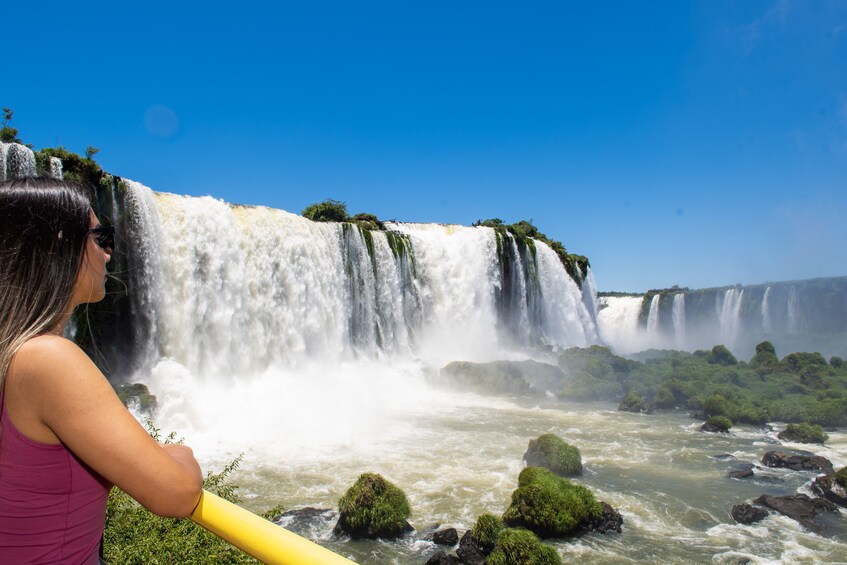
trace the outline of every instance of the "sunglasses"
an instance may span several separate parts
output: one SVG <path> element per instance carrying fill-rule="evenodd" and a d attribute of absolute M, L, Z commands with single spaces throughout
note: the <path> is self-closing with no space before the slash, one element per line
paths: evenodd
<path fill-rule="evenodd" d="M 87 229 L 89 234 L 95 234 L 95 240 L 100 248 L 114 250 L 115 248 L 115 230 L 114 226 L 102 226 L 100 227 Z"/>

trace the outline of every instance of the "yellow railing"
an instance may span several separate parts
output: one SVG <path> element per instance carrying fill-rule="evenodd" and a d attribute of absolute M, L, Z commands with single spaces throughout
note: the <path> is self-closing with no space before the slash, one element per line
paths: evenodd
<path fill-rule="evenodd" d="M 311 541 L 297 535 L 236 505 L 204 490 L 197 506 L 190 517 L 196 523 L 264 563 L 275 565 L 296 565 L 307 564 L 330 565 L 349 565 L 353 562 Z"/>

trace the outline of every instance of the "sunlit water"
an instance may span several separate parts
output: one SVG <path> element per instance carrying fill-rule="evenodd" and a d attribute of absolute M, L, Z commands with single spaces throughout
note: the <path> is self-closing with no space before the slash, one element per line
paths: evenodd
<path fill-rule="evenodd" d="M 843 516 L 834 538 L 810 534 L 791 519 L 774 515 L 753 526 L 736 525 L 729 514 L 732 506 L 764 494 L 804 493 L 814 474 L 772 469 L 758 470 L 755 480 L 728 479 L 727 472 L 740 463 L 758 463 L 765 452 L 780 447 L 776 432 L 736 425 L 728 436 L 698 432 L 700 423 L 679 412 L 642 415 L 619 412 L 611 405 L 490 397 L 448 390 L 428 384 L 425 371 L 413 363 L 349 363 L 330 372 L 313 367 L 294 373 L 269 372 L 257 378 L 201 384 L 168 361 L 157 366 L 151 386 L 164 401 L 156 420 L 161 428 L 181 430 L 207 470 L 218 469 L 243 452 L 243 465 L 233 476 L 249 509 L 260 512 L 280 503 L 287 508 L 313 507 L 336 509 L 338 499 L 362 472 L 378 472 L 402 488 L 410 498 L 415 534 L 394 542 L 335 540 L 331 520 L 302 533 L 361 563 L 422 563 L 439 548 L 419 538 L 436 524 L 456 527 L 461 535 L 482 512 L 501 514 L 509 503 L 529 440 L 551 431 L 581 449 L 586 473 L 578 479 L 624 515 L 623 534 L 593 534 L 570 540 L 551 540 L 566 562 L 615 563 L 648 562 L 679 563 L 737 563 L 749 558 L 753 563 L 847 562 L 847 533 Z M 847 434 L 834 431 L 827 446 L 786 445 L 826 455 L 837 468 L 847 464 Z"/>

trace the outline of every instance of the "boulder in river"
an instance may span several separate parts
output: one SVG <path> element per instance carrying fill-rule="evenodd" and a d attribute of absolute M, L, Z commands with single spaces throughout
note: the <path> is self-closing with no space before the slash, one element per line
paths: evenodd
<path fill-rule="evenodd" d="M 816 533 L 823 533 L 827 526 L 819 518 L 828 513 L 838 513 L 837 505 L 822 498 L 811 498 L 804 494 L 798 494 L 783 496 L 776 496 L 763 494 L 752 502 L 767 507 L 795 520 L 807 529 Z"/>
<path fill-rule="evenodd" d="M 731 515 L 735 521 L 742 524 L 751 524 L 759 521 L 765 518 L 768 514 L 766 511 L 759 507 L 746 503 L 745 503 L 732 506 Z"/>
<path fill-rule="evenodd" d="M 435 544 L 449 546 L 455 546 L 459 541 L 457 530 L 451 527 L 439 530 L 433 533 L 432 540 Z"/>
<path fill-rule="evenodd" d="M 836 475 L 830 474 L 816 477 L 811 484 L 811 488 L 814 493 L 822 497 L 843 507 L 847 507 L 847 493 L 844 487 L 837 480 Z"/>
<path fill-rule="evenodd" d="M 826 458 L 802 451 L 783 451 L 782 450 L 766 452 L 761 461 L 763 465 L 773 468 L 788 468 L 797 471 L 819 471 L 829 474 L 833 474 L 834 470 L 831 462 Z"/>
<path fill-rule="evenodd" d="M 561 476 L 573 476 L 580 475 L 583 470 L 581 456 L 579 449 L 569 444 L 555 434 L 544 434 L 533 440 L 530 440 L 528 448 L 523 457 L 528 466 L 544 467 Z"/>
<path fill-rule="evenodd" d="M 439 551 L 428 559 L 425 565 L 458 565 L 461 563 L 457 557 L 446 553 L 443 551 Z"/>
<path fill-rule="evenodd" d="M 600 517 L 589 522 L 587 529 L 594 532 L 605 533 L 613 531 L 618 533 L 622 532 L 623 519 L 620 513 L 607 503 L 600 501 L 603 513 Z"/>
<path fill-rule="evenodd" d="M 701 426 L 700 431 L 711 433 L 728 433 L 733 424 L 729 418 L 722 416 L 712 416 Z"/>
<path fill-rule="evenodd" d="M 483 551 L 478 540 L 474 536 L 471 530 L 467 530 L 460 541 L 460 545 L 457 551 L 460 562 L 466 565 L 485 565 L 487 553 Z"/>

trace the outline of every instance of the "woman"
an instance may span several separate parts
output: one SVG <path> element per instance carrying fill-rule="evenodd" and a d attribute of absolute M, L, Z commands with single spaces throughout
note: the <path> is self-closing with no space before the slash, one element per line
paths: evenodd
<path fill-rule="evenodd" d="M 106 266 L 114 245 L 114 229 L 101 227 L 84 192 L 59 180 L 31 178 L 0 182 L 0 563 L 40 563 L 97 564 L 109 489 L 115 484 L 157 515 L 179 517 L 190 515 L 200 497 L 203 476 L 190 448 L 182 445 L 159 445 L 121 404 L 107 380 L 81 349 L 61 335 L 75 307 L 99 301 L 105 297 Z"/>

